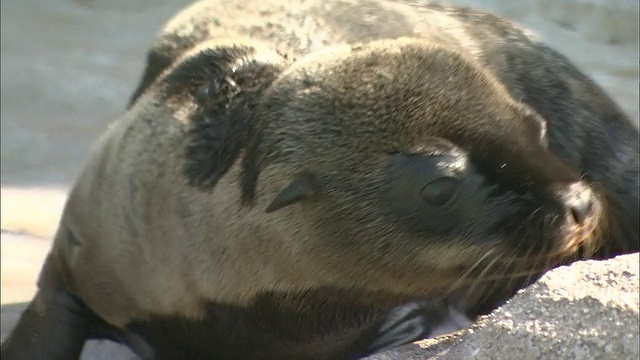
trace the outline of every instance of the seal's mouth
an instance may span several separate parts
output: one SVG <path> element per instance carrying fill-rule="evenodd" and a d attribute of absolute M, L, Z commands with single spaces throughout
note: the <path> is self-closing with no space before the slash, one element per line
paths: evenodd
<path fill-rule="evenodd" d="M 505 277 L 521 276 L 522 272 L 543 272 L 557 266 L 581 259 L 589 258 L 602 246 L 608 224 L 606 214 L 606 203 L 601 196 L 579 182 L 568 187 L 568 191 L 561 196 L 564 212 L 551 216 L 542 217 L 540 222 L 535 221 L 529 226 L 533 227 L 523 232 L 526 234 L 541 234 L 536 246 L 532 245 L 516 251 L 510 256 L 509 251 L 505 251 L 504 256 L 499 262 L 508 262 L 515 265 L 508 273 L 504 273 Z"/>
<path fill-rule="evenodd" d="M 519 282 L 530 283 L 547 271 L 561 265 L 567 264 L 577 260 L 589 258 L 600 248 L 607 228 L 606 203 L 597 198 L 591 202 L 588 210 L 578 221 L 569 218 L 560 220 L 558 216 L 554 216 L 549 222 L 531 224 L 532 229 L 526 229 L 522 232 L 526 238 L 527 234 L 542 234 L 538 241 L 530 245 L 521 245 L 528 244 L 527 239 L 522 240 L 519 248 L 508 248 L 494 247 L 489 249 L 472 263 L 447 270 L 448 278 L 455 278 L 450 288 L 450 292 L 461 291 L 466 293 L 477 292 L 482 292 L 498 283 L 509 286 Z M 575 216 L 568 212 L 567 217 Z"/>
<path fill-rule="evenodd" d="M 602 223 L 602 217 L 594 213 L 593 219 L 581 226 L 571 228 L 571 235 L 566 237 L 552 250 L 545 254 L 533 256 L 510 256 L 509 252 L 487 254 L 486 258 L 467 268 L 458 270 L 460 274 L 457 281 L 451 286 L 445 297 L 461 303 L 460 307 L 472 318 L 479 315 L 487 314 L 504 303 L 516 294 L 518 290 L 526 287 L 538 280 L 544 273 L 558 266 L 568 264 L 574 261 L 588 258 L 598 250 L 603 229 L 598 225 Z"/>

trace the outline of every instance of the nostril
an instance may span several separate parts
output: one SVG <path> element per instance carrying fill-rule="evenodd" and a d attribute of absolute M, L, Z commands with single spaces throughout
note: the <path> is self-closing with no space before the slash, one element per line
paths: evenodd
<path fill-rule="evenodd" d="M 594 205 L 594 197 L 592 191 L 585 187 L 580 186 L 579 188 L 573 187 L 572 188 L 566 202 L 568 208 L 574 221 L 578 224 L 583 224 L 584 222 L 591 213 Z"/>
<path fill-rule="evenodd" d="M 570 207 L 571 214 L 574 220 L 578 224 L 582 224 L 585 220 L 590 212 L 592 205 L 590 201 L 580 201 Z"/>

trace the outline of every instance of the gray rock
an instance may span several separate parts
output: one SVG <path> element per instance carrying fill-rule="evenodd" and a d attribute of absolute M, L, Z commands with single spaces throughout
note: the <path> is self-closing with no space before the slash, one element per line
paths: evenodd
<path fill-rule="evenodd" d="M 519 293 L 506 304 L 488 316 L 479 320 L 473 328 L 461 333 L 459 343 L 451 347 L 440 359 L 492 359 L 636 359 L 640 358 L 639 281 L 639 254 L 633 254 L 618 257 L 607 261 L 583 261 L 549 272 L 535 284 Z"/>

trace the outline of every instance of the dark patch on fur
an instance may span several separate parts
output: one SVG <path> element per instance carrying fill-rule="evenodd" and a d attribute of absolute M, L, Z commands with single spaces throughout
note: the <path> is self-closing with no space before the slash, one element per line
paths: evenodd
<path fill-rule="evenodd" d="M 265 157 L 260 146 L 262 138 L 260 131 L 256 131 L 246 149 L 246 153 L 243 159 L 243 170 L 241 179 L 242 203 L 246 205 L 252 205 L 254 201 L 255 193 L 260 170 L 264 165 L 264 161 Z"/>
<path fill-rule="evenodd" d="M 238 157 L 242 148 L 246 152 L 243 164 L 243 199 L 248 203 L 253 198 L 257 179 L 259 159 L 257 155 L 259 140 L 253 113 L 260 100 L 260 94 L 277 76 L 281 70 L 277 65 L 257 62 L 253 57 L 255 50 L 247 46 L 207 48 L 195 55 L 186 58 L 161 81 L 165 84 L 163 91 L 164 101 L 172 101 L 172 97 L 183 96 L 186 91 L 196 104 L 195 112 L 189 120 L 185 150 L 185 158 L 184 173 L 188 180 L 188 184 L 204 190 L 212 190 L 217 182 L 230 168 Z"/>

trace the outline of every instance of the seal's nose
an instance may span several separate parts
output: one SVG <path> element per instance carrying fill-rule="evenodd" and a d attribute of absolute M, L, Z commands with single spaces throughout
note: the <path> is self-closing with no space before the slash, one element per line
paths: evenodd
<path fill-rule="evenodd" d="M 570 185 L 566 194 L 564 200 L 567 211 L 578 225 L 582 225 L 587 218 L 594 212 L 594 204 L 596 200 L 592 190 L 587 186 L 580 182 Z"/>

